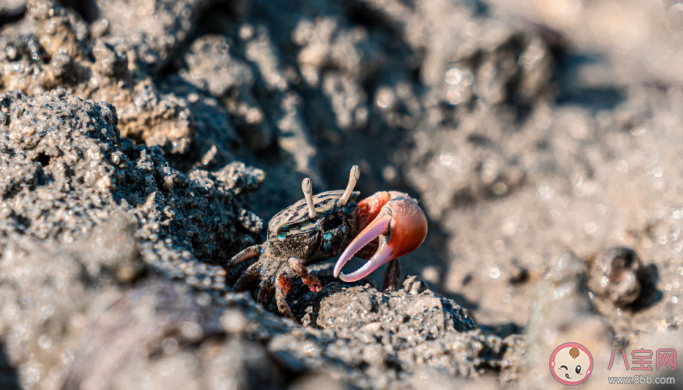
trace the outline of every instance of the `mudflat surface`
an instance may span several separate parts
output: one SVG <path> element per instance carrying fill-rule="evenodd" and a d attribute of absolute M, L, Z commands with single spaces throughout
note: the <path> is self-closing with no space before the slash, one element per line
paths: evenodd
<path fill-rule="evenodd" d="M 0 387 L 11 389 L 340 389 L 553 388 L 559 385 L 548 372 L 548 358 L 559 344 L 577 341 L 589 349 L 595 362 L 589 384 L 598 388 L 612 375 L 627 374 L 622 365 L 607 371 L 611 351 L 682 347 L 683 279 L 683 96 L 680 46 L 683 32 L 683 5 L 675 1 L 473 0 L 234 1 L 200 0 L 13 0 L 0 3 Z M 344 188 L 352 164 L 363 172 L 357 187 L 364 197 L 381 190 L 403 190 L 420 201 L 430 223 L 426 244 L 401 260 L 404 278 L 397 291 L 381 292 L 382 269 L 367 280 L 349 284 L 332 277 L 331 261 L 310 267 L 325 285 L 317 295 L 297 281 L 287 299 L 299 323 L 278 316 L 274 304 L 258 305 L 251 292 L 236 293 L 230 288 L 247 264 L 228 270 L 223 265 L 239 250 L 265 240 L 265 225 L 275 213 L 302 198 L 300 180 L 310 176 L 315 192 Z"/>

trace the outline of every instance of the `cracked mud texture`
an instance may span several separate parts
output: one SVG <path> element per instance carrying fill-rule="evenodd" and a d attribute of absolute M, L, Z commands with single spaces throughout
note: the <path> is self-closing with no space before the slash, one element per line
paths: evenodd
<path fill-rule="evenodd" d="M 185 389 L 316 388 L 410 389 L 473 388 L 552 388 L 557 385 L 547 371 L 547 358 L 557 345 L 571 340 L 586 345 L 596 360 L 591 383 L 604 383 L 610 350 L 682 348 L 683 260 L 681 236 L 683 80 L 678 62 L 683 9 L 679 1 L 469 0 L 238 1 L 194 0 L 4 0 L 0 8 L 0 388 L 53 389 L 181 388 Z M 329 263 L 313 267 L 326 286 L 319 295 L 296 283 L 288 299 L 301 325 L 285 320 L 255 303 L 250 293 L 236 294 L 228 288 L 243 268 L 226 271 L 221 265 L 236 251 L 264 240 L 263 224 L 279 210 L 300 199 L 300 179 L 311 176 L 315 192 L 345 187 L 350 165 L 361 166 L 360 191 L 401 190 L 419 199 L 429 218 L 430 234 L 423 248 L 401 260 L 406 278 L 398 292 L 376 290 L 382 272 L 354 285 L 332 278 Z M 621 365 L 609 374 L 627 374 Z"/>

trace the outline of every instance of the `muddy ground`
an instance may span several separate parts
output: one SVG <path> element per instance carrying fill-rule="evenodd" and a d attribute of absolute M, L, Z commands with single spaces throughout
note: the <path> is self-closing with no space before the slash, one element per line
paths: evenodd
<path fill-rule="evenodd" d="M 423 389 L 477 388 L 544 389 L 560 387 L 548 371 L 548 358 L 559 344 L 576 341 L 589 349 L 595 362 L 585 388 L 604 388 L 608 375 L 630 374 L 619 364 L 607 371 L 611 351 L 683 347 L 683 137 L 682 4 L 676 1 L 604 0 L 428 0 L 283 1 L 279 0 L 0 0 L 0 387 L 4 389 Z M 326 287 L 317 295 L 298 282 L 288 298 L 298 323 L 279 317 L 274 307 L 256 304 L 251 292 L 235 293 L 230 287 L 246 265 L 227 271 L 224 263 L 239 250 L 264 240 L 267 221 L 278 211 L 301 198 L 300 179 L 311 176 L 316 192 L 344 187 L 352 164 L 361 166 L 360 191 L 402 190 L 417 198 L 430 220 L 426 245 L 401 260 L 405 277 L 398 291 L 381 292 L 382 269 L 369 280 L 348 284 L 332 277 L 331 261 L 311 267 Z"/>

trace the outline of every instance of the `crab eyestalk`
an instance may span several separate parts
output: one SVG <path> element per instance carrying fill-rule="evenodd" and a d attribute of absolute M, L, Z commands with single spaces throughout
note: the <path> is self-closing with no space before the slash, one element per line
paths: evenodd
<path fill-rule="evenodd" d="M 359 280 L 367 276 L 384 264 L 410 253 L 417 249 L 425 240 L 427 232 L 427 222 L 424 212 L 413 198 L 403 193 L 390 191 L 392 192 L 379 192 L 360 202 L 358 221 L 360 233 L 347 247 L 338 260 L 334 269 L 334 276 L 346 282 L 351 282 Z M 378 249 L 362 267 L 349 274 L 341 273 L 343 266 L 364 247 L 374 241 L 378 238 Z"/>
<path fill-rule="evenodd" d="M 341 207 L 345 206 L 349 199 L 352 194 L 356 184 L 360 176 L 360 170 L 358 166 L 354 165 L 351 169 L 349 177 L 349 181 L 346 188 L 344 192 L 337 202 L 337 206 Z"/>
<path fill-rule="evenodd" d="M 313 199 L 312 190 L 312 186 L 311 182 L 309 178 L 305 178 L 302 182 L 302 191 L 304 195 L 307 206 L 310 219 L 315 219 L 317 215 L 316 208 L 315 210 Z"/>

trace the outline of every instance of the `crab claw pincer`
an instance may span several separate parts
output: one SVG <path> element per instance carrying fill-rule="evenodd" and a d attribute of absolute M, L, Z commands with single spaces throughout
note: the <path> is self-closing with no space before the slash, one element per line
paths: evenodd
<path fill-rule="evenodd" d="M 334 276 L 346 282 L 354 282 L 367 276 L 384 264 L 414 251 L 424 242 L 427 232 L 427 222 L 424 212 L 413 198 L 406 194 L 399 192 L 390 191 L 377 193 L 359 203 L 359 209 L 358 226 L 362 230 L 347 247 L 338 260 L 334 269 Z M 367 262 L 359 269 L 349 274 L 341 273 L 342 268 L 353 256 L 367 245 L 372 243 L 377 238 L 377 250 Z"/>

